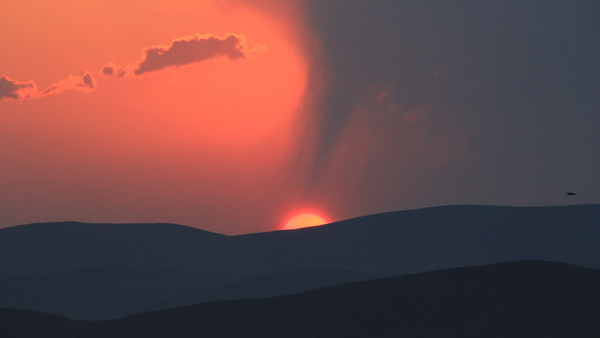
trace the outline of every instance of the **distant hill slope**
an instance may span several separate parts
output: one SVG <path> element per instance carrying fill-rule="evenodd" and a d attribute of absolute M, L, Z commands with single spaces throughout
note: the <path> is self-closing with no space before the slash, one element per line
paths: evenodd
<path fill-rule="evenodd" d="M 243 266 L 237 267 L 240 273 L 250 273 L 254 271 L 277 271 L 289 266 L 295 269 L 343 269 L 401 274 L 415 273 L 447 268 L 521 260 L 543 260 L 563 262 L 600 269 L 600 205 L 586 205 L 547 207 L 511 207 L 458 205 L 385 213 L 356 218 L 318 227 L 287 231 L 260 233 L 230 237 L 237 256 L 231 260 L 244 262 Z"/>
<path fill-rule="evenodd" d="M 60 222 L 58 223 L 37 223 L 0 229 L 0 280 L 23 276 L 55 273 L 80 267 L 121 265 L 138 266 L 149 266 L 190 271 L 206 270 L 208 275 L 216 275 L 222 261 L 218 259 L 227 251 L 228 236 L 213 233 L 190 227 L 172 224 L 91 224 L 75 222 Z"/>
<path fill-rule="evenodd" d="M 87 266 L 131 265 L 176 269 L 205 275 L 250 276 L 285 270 L 326 270 L 339 269 L 397 274 L 412 273 L 445 268 L 526 259 L 561 261 L 589 267 L 600 268 L 600 205 L 578 205 L 574 206 L 545 207 L 448 206 L 387 213 L 362 217 L 317 227 L 288 231 L 278 231 L 237 236 L 226 236 L 184 226 L 169 224 L 87 224 L 71 222 L 23 225 L 0 230 L 0 280 L 30 275 L 49 274 Z"/>
<path fill-rule="evenodd" d="M 23 308 L 55 314 L 75 319 L 97 320 L 102 319 L 115 319 L 142 312 L 192 304 L 217 298 L 202 299 L 211 294 L 207 291 L 230 281 L 232 277 L 216 276 L 204 276 L 184 271 L 160 268 L 128 266 L 105 266 L 103 267 L 84 267 L 48 275 L 36 275 L 0 281 L 0 308 Z"/>
<path fill-rule="evenodd" d="M 336 286 L 288 296 L 250 300 L 223 301 L 139 314 L 116 321 L 94 322 L 80 322 L 23 310 L 0 310 L 0 336 L 31 338 L 111 337 L 115 338 L 210 337 L 288 337 L 395 337 L 543 337 L 547 338 L 562 337 L 595 338 L 600 336 L 600 271 L 559 263 L 536 261 L 520 261 L 483 266 L 459 268 Z"/>
<path fill-rule="evenodd" d="M 105 266 L 103 267 L 85 267 L 49 275 L 36 275 L 0 281 L 0 308 L 22 308 L 55 314 L 74 319 L 94 320 L 115 319 L 138 313 L 211 301 L 231 299 L 244 299 L 291 294 L 323 287 L 390 276 L 382 274 L 337 270 L 292 271 L 278 272 L 252 277 L 204 276 L 180 270 L 148 267 L 126 266 Z"/>

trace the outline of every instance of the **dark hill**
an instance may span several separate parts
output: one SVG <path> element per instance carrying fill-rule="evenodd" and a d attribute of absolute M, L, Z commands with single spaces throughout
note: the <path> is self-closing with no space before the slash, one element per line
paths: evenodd
<path fill-rule="evenodd" d="M 74 319 L 96 320 L 121 318 L 132 314 L 217 300 L 255 298 L 291 294 L 323 287 L 390 276 L 382 274 L 337 270 L 291 271 L 275 272 L 260 276 L 239 278 L 224 276 L 205 276 L 185 271 L 161 268 L 129 266 L 105 266 L 103 267 L 84 267 L 49 275 L 36 275 L 0 281 L 0 308 L 22 308 L 55 314 Z"/>
<path fill-rule="evenodd" d="M 392 212 L 361 217 L 314 228 L 233 236 L 230 241 L 236 249 L 233 261 L 243 261 L 240 273 L 249 273 L 253 271 L 280 270 L 290 267 L 294 269 L 328 269 L 332 268 L 405 274 L 455 267 L 521 260 L 543 260 L 563 262 L 600 269 L 600 204 L 554 207 L 451 206 Z"/>
<path fill-rule="evenodd" d="M 573 337 L 583 338 L 600 336 L 600 271 L 559 263 L 535 261 L 520 261 L 485 266 L 459 268 L 343 285 L 287 296 L 250 300 L 222 301 L 140 314 L 115 321 L 95 322 L 78 322 L 52 316 L 18 310 L 0 310 L 0 336 L 37 338 L 102 337 L 124 338 L 195 337 L 392 337 Z"/>
<path fill-rule="evenodd" d="M 574 206 L 547 207 L 448 206 L 387 213 L 362 217 L 318 227 L 288 231 L 279 231 L 237 236 L 226 236 L 183 226 L 168 224 L 85 224 L 72 222 L 23 225 L 0 230 L 0 280 L 30 275 L 49 274 L 87 266 L 132 265 L 176 269 L 205 275 L 250 276 L 286 270 L 326 270 L 339 269 L 397 274 L 412 273 L 444 268 L 527 259 L 560 261 L 600 269 L 600 205 L 578 205 Z"/>
<path fill-rule="evenodd" d="M 232 277 L 216 276 L 204 276 L 180 270 L 148 267 L 126 266 L 106 266 L 102 267 L 84 267 L 48 275 L 36 275 L 0 281 L 0 308 L 22 308 L 51 313 L 75 319 L 115 319 L 142 312 L 199 303 L 205 301 L 219 300 L 209 290 L 231 281 Z"/>
<path fill-rule="evenodd" d="M 211 271 L 219 270 L 222 256 L 227 250 L 228 237 L 194 228 L 172 224 L 91 224 L 75 222 L 62 222 L 58 223 L 38 223 L 0 229 L 0 280 L 22 276 L 46 274 L 70 270 L 78 267 L 123 265 L 136 266 L 149 266 L 190 271 L 206 270 Z"/>

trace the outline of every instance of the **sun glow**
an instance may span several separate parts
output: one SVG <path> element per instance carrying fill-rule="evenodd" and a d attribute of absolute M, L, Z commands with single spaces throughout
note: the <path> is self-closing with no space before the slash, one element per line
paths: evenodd
<path fill-rule="evenodd" d="M 296 229 L 308 227 L 318 226 L 329 223 L 324 218 L 315 214 L 311 213 L 304 213 L 294 217 L 287 222 L 284 228 L 286 230 Z"/>
<path fill-rule="evenodd" d="M 0 2 L 0 29 L 12 32 L 0 36 L 0 82 L 28 90 L 35 83 L 39 97 L 17 101 L 11 88 L 4 100 L 0 94 L 0 152 L 2 156 L 1 176 L 11 177 L 10 185 L 3 185 L 0 195 L 12 196 L 9 204 L 0 205 L 0 213 L 15 215 L 3 223 L 22 224 L 43 220 L 76 219 L 91 222 L 150 222 L 154 219 L 200 227 L 215 223 L 211 231 L 233 234 L 270 230 L 266 225 L 279 215 L 277 201 L 284 199 L 280 188 L 290 158 L 294 158 L 299 126 L 305 113 L 304 102 L 310 63 L 304 40 L 307 29 L 298 0 L 281 1 L 273 0 L 163 0 L 141 1 L 93 0 L 86 1 L 66 0 L 53 4 L 40 0 L 25 0 L 17 2 Z M 122 68 L 133 67 L 144 59 L 146 50 L 166 50 L 176 41 L 192 41 L 194 37 L 212 36 L 221 39 L 231 35 L 242 36 L 247 43 L 243 58 L 231 58 L 212 53 L 212 57 L 162 63 L 166 67 L 138 74 L 118 72 Z M 46 204 L 34 214 L 24 202 Z M 86 73 L 96 80 L 84 82 Z M 44 55 L 44 62 L 39 62 L 38 55 Z"/>

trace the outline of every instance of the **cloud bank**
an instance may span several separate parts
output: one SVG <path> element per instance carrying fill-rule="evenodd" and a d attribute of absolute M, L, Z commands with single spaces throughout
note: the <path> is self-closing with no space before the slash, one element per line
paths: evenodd
<path fill-rule="evenodd" d="M 122 67 L 109 63 L 101 69 L 101 74 L 105 76 L 115 76 L 122 77 L 129 74 L 140 75 L 149 72 L 159 71 L 168 67 L 178 67 L 219 57 L 226 57 L 230 60 L 234 60 L 246 58 L 250 55 L 262 53 L 264 47 L 256 45 L 252 48 L 250 48 L 244 36 L 236 34 L 228 34 L 223 37 L 219 37 L 209 34 L 204 35 L 196 34 L 196 35 L 174 40 L 170 46 L 160 45 L 144 49 L 142 53 L 142 59 L 132 64 Z"/>
<path fill-rule="evenodd" d="M 13 80 L 4 75 L 0 76 L 0 100 L 6 99 L 19 100 L 23 100 L 36 98 L 60 93 L 67 90 L 73 90 L 82 91 L 88 93 L 92 91 L 96 88 L 97 82 L 89 72 L 84 72 L 80 75 L 70 75 L 66 78 L 40 91 L 33 81 L 26 81 L 24 82 Z"/>

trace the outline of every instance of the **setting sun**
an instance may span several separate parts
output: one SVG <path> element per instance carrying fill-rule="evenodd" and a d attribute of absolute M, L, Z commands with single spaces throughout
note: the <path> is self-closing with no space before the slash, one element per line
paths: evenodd
<path fill-rule="evenodd" d="M 328 223 L 325 219 L 315 214 L 308 213 L 304 213 L 296 216 L 287 222 L 284 228 L 286 230 L 297 229 L 302 228 L 322 225 Z"/>

